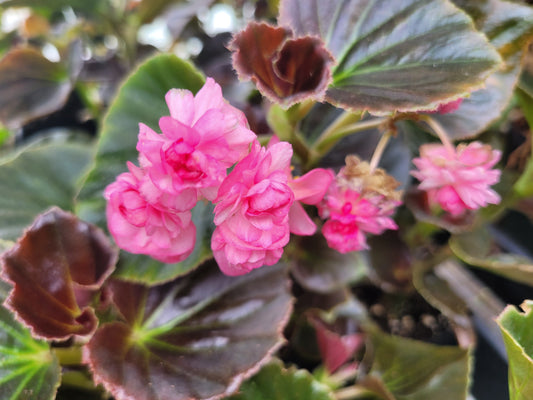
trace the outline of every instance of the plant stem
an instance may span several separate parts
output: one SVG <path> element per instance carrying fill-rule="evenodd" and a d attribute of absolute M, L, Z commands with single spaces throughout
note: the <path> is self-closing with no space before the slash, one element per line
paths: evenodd
<path fill-rule="evenodd" d="M 455 148 L 444 129 L 442 127 L 437 121 L 429 116 L 421 116 L 421 120 L 427 123 L 431 129 L 435 132 L 443 144 L 447 149 L 453 153 L 455 153 Z"/>
<path fill-rule="evenodd" d="M 61 385 L 68 386 L 89 391 L 100 391 L 100 389 L 96 387 L 93 381 L 86 373 L 79 371 L 67 371 L 62 374 L 61 381 Z"/>
<path fill-rule="evenodd" d="M 69 347 L 53 347 L 52 349 L 59 362 L 63 366 L 73 366 L 82 364 L 82 352 L 81 347 L 77 346 L 73 346 Z"/>
<path fill-rule="evenodd" d="M 380 139 L 377 145 L 370 162 L 370 172 L 373 172 L 377 167 L 391 136 L 392 136 L 392 132 L 390 130 L 386 130 Z"/>
<path fill-rule="evenodd" d="M 360 396 L 367 395 L 371 393 L 368 389 L 356 386 L 352 386 L 343 389 L 337 390 L 334 394 L 337 400 L 348 400 L 356 398 Z"/>
<path fill-rule="evenodd" d="M 390 120 L 386 117 L 378 118 L 374 118 L 369 120 L 346 124 L 344 118 L 348 119 L 357 117 L 361 117 L 352 113 L 347 116 L 345 116 L 340 120 L 338 119 L 329 127 L 323 133 L 319 138 L 311 150 L 310 166 L 312 166 L 318 162 L 339 140 L 354 133 L 378 127 Z"/>
<path fill-rule="evenodd" d="M 360 113 L 354 113 L 344 112 L 334 120 L 333 123 L 328 126 L 317 139 L 314 147 L 317 151 L 321 151 L 324 146 L 328 146 L 331 140 L 330 138 L 335 135 L 337 131 L 341 130 L 345 126 L 358 122 L 361 118 L 362 114 Z M 328 148 L 326 151 L 330 149 Z"/>

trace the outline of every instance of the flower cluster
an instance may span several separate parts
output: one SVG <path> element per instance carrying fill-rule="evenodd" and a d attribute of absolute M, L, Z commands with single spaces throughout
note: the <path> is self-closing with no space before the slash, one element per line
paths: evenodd
<path fill-rule="evenodd" d="M 493 149 L 488 145 L 476 141 L 469 144 L 459 144 L 456 148 L 439 144 L 428 144 L 420 146 L 420 157 L 414 159 L 413 163 L 419 169 L 410 173 L 421 182 L 419 188 L 427 192 L 430 203 L 439 205 L 453 216 L 463 215 L 467 210 L 474 210 L 492 204 L 500 203 L 500 196 L 489 187 L 498 182 L 500 177 L 501 171 L 497 169 L 492 169 L 501 157 L 501 152 Z"/>
<path fill-rule="evenodd" d="M 327 219 L 322 229 L 324 235 L 330 247 L 344 253 L 368 248 L 365 233 L 380 234 L 389 229 L 398 229 L 391 217 L 395 210 L 401 203 L 401 191 L 394 190 L 400 185 L 397 181 L 380 168 L 372 170 L 369 164 L 360 160 L 355 156 L 347 156 L 346 161 L 346 166 L 340 170 L 319 208 L 321 217 Z"/>
<path fill-rule="evenodd" d="M 329 170 L 316 169 L 297 179 L 292 179 L 291 170 L 292 147 L 289 143 L 272 140 L 268 148 L 261 147 L 255 135 L 249 128 L 244 114 L 224 100 L 220 86 L 208 77 L 204 86 L 195 96 L 187 90 L 170 90 L 165 97 L 171 116 L 163 116 L 159 122 L 161 135 L 141 123 L 137 148 L 139 152 L 139 167 L 129 162 L 129 171 L 120 175 L 106 189 L 108 227 L 118 246 L 133 253 L 147 254 L 163 262 L 179 262 L 188 257 L 195 247 L 196 230 L 190 213 L 198 201 L 212 201 L 215 205 L 214 222 L 216 226 L 211 245 L 215 258 L 223 272 L 229 275 L 241 275 L 261 266 L 275 264 L 280 258 L 291 233 L 310 236 L 317 228 L 299 203 L 316 204 L 321 201 L 333 177 Z"/>

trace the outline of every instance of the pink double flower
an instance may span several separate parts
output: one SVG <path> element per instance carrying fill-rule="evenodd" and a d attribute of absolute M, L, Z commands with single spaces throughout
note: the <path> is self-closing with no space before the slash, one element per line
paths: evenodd
<path fill-rule="evenodd" d="M 199 200 L 216 202 L 214 221 L 217 226 L 212 238 L 212 250 L 222 271 L 229 275 L 241 275 L 261 266 L 275 264 L 280 258 L 291 233 L 310 235 L 315 232 L 316 226 L 299 203 L 316 204 L 321 201 L 333 177 L 331 171 L 316 169 L 296 180 L 291 177 L 292 145 L 274 140 L 268 148 L 262 148 L 248 125 L 244 114 L 224 100 L 220 86 L 209 77 L 204 86 L 195 96 L 187 90 L 171 89 L 165 97 L 171 115 L 160 118 L 159 125 L 162 133 L 158 133 L 141 123 L 137 148 L 139 155 L 139 167 L 129 163 L 130 171 L 120 175 L 106 190 L 108 227 L 119 247 L 133 253 L 147 254 L 163 262 L 179 262 L 188 257 L 194 248 L 196 231 L 191 218 L 191 210 Z M 226 173 L 232 167 L 232 173 Z"/>

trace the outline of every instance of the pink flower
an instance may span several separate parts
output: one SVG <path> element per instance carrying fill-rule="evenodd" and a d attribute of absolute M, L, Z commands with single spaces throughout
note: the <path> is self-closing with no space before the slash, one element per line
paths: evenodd
<path fill-rule="evenodd" d="M 317 229 L 316 225 L 308 215 L 301 204 L 317 205 L 322 201 L 334 177 L 333 171 L 329 170 L 318 168 L 312 170 L 300 177 L 292 178 L 290 163 L 285 170 L 288 177 L 288 184 L 294 194 L 295 200 L 290 209 L 289 214 L 289 224 L 291 233 L 299 235 L 313 235 Z M 268 148 L 280 142 L 278 136 L 273 136 L 269 142 Z"/>
<path fill-rule="evenodd" d="M 430 202 L 439 204 L 445 210 L 456 216 L 463 214 L 467 210 L 474 210 L 489 204 L 496 204 L 500 202 L 500 196 L 489 187 L 498 182 L 501 172 L 497 169 L 490 169 L 500 160 L 501 152 L 479 142 L 473 142 L 469 144 L 459 144 L 456 149 L 450 148 L 440 144 L 428 144 L 420 146 L 420 157 L 412 160 L 418 170 L 410 173 L 421 182 L 419 186 L 421 190 L 427 191 Z"/>
<path fill-rule="evenodd" d="M 158 123 L 163 134 L 158 134 L 143 124 L 140 125 L 139 141 L 137 146 L 141 166 L 145 169 L 156 187 L 165 193 L 182 197 L 183 202 L 172 206 L 181 210 L 190 209 L 196 202 L 198 196 L 213 200 L 216 195 L 218 187 L 226 175 L 226 170 L 246 155 L 249 151 L 250 143 L 257 137 L 249 128 L 244 114 L 224 100 L 220 86 L 211 78 L 207 78 L 206 83 L 195 96 L 188 90 L 172 89 L 166 94 L 166 101 L 170 111 L 170 116 L 162 117 Z"/>
<path fill-rule="evenodd" d="M 319 207 L 320 216 L 327 220 L 322 227 L 322 231 L 330 247 L 342 253 L 367 249 L 366 233 L 380 234 L 389 229 L 398 229 L 392 218 L 396 208 L 400 203 L 401 192 L 395 190 L 399 183 L 382 169 L 372 170 L 367 162 L 363 162 L 354 156 L 348 156 L 346 160 L 347 165 L 338 172 L 336 179 L 331 185 L 328 192 Z"/>
<path fill-rule="evenodd" d="M 289 221 L 289 211 L 294 201 L 294 195 L 288 184 L 288 176 L 286 172 L 290 165 L 292 154 L 291 144 L 284 142 L 277 143 L 267 148 L 261 148 L 258 142 L 255 142 L 249 155 L 237 164 L 221 185 L 216 199 L 215 216 L 214 220 L 216 228 L 212 237 L 211 246 L 220 269 L 227 275 L 242 275 L 262 266 L 275 264 L 280 258 L 283 252 L 283 247 L 288 243 L 290 234 Z"/>
<path fill-rule="evenodd" d="M 362 196 L 359 192 L 346 187 L 339 186 L 334 183 L 325 199 L 325 202 L 321 209 L 321 216 L 328 219 L 323 226 L 322 231 L 330 247 L 342 253 L 353 251 L 359 251 L 368 248 L 365 233 L 380 234 L 389 229 L 397 229 L 395 222 L 390 218 L 400 202 L 389 200 L 379 194 L 369 197 Z"/>
<path fill-rule="evenodd" d="M 333 172 L 325 169 L 318 168 L 310 171 L 301 177 L 293 178 L 291 176 L 288 184 L 295 196 L 295 200 L 289 212 L 289 223 L 291 233 L 299 235 L 311 235 L 315 233 L 316 229 L 316 225 L 308 215 L 301 204 L 317 205 L 322 201 L 334 177 Z"/>
<path fill-rule="evenodd" d="M 143 170 L 128 162 L 129 171 L 118 176 L 115 182 L 111 183 L 105 190 L 107 220 L 109 229 L 119 247 L 132 253 L 149 255 L 158 260 L 167 263 L 179 262 L 189 256 L 195 246 L 196 229 L 191 220 L 191 212 L 176 212 L 172 210 L 157 207 L 147 201 L 141 192 L 141 188 L 146 181 L 146 177 Z"/>

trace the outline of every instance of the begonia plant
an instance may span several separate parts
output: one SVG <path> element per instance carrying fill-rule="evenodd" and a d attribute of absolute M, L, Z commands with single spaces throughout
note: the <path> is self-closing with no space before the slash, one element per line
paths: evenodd
<path fill-rule="evenodd" d="M 484 0 L 371 0 L 157 1 L 7 0 L 0 2 L 3 35 L 0 40 L 0 296 L 0 398 L 8 400 L 101 399 L 128 400 L 358 400 L 480 399 L 487 381 L 502 382 L 511 400 L 533 398 L 532 324 L 533 248 L 526 239 L 533 233 L 532 194 L 533 59 L 528 46 L 533 38 L 533 7 L 526 1 Z M 484 375 L 482 342 L 509 365 L 497 378 Z M 218 36 L 208 22 L 224 14 L 238 20 Z M 506 284 L 517 285 L 518 299 L 498 291 Z M 513 217 L 527 224 L 508 226 Z"/>

